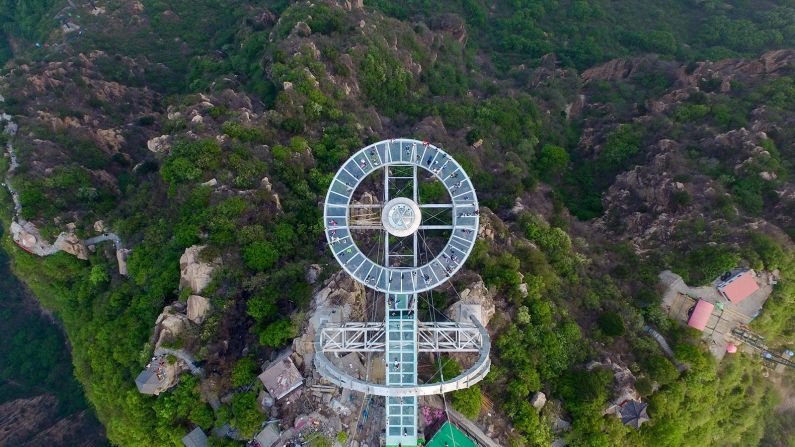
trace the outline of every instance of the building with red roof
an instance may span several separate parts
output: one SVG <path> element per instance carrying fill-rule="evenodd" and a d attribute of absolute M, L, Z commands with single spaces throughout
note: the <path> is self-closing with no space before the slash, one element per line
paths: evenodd
<path fill-rule="evenodd" d="M 693 310 L 688 321 L 688 326 L 692 327 L 700 331 L 704 330 L 711 316 L 715 306 L 711 303 L 703 300 L 699 300 Z"/>
<path fill-rule="evenodd" d="M 755 272 L 752 270 L 744 270 L 736 273 L 726 280 L 720 283 L 717 287 L 718 291 L 726 298 L 735 304 L 739 303 L 758 290 L 759 286 L 755 278 Z"/>

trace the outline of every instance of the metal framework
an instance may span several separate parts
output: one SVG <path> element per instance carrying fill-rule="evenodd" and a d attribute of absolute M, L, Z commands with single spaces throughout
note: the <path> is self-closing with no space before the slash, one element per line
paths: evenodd
<path fill-rule="evenodd" d="M 467 174 L 455 160 L 440 148 L 426 142 L 408 139 L 392 139 L 375 143 L 360 150 L 344 163 L 331 182 L 324 206 L 324 226 L 330 249 L 344 270 L 362 284 L 384 294 L 385 322 L 348 322 L 340 324 L 327 324 L 318 332 L 315 342 L 316 353 L 314 363 L 319 373 L 332 383 L 353 390 L 386 397 L 386 444 L 390 447 L 409 447 L 417 445 L 417 396 L 445 393 L 466 388 L 482 380 L 490 369 L 490 340 L 487 332 L 477 319 L 470 317 L 471 323 L 440 322 L 428 323 L 418 322 L 416 317 L 418 293 L 430 290 L 444 283 L 459 270 L 473 249 L 479 228 L 479 210 L 475 190 Z M 459 376 L 436 383 L 417 384 L 417 358 L 423 352 L 462 352 L 479 353 L 479 359 Z M 334 365 L 325 354 L 337 355 L 350 352 L 382 354 L 385 367 L 385 383 L 372 383 L 354 377 Z M 419 193 L 418 169 L 426 170 L 445 188 L 451 203 L 423 203 Z M 366 176 L 383 171 L 383 195 L 381 203 L 354 203 L 354 195 Z M 383 259 L 373 259 L 364 254 L 354 239 L 354 232 L 371 232 L 383 241 Z M 437 231 L 447 237 L 442 249 L 430 256 L 427 249 L 424 258 L 420 255 L 420 245 L 428 247 L 424 237 L 425 231 Z M 438 216 L 447 213 L 451 222 L 442 222 Z"/>
<path fill-rule="evenodd" d="M 453 158 L 441 149 L 429 143 L 407 139 L 393 139 L 375 143 L 362 149 L 345 162 L 333 179 L 327 194 L 324 209 L 324 224 L 331 251 L 344 270 L 353 277 L 369 287 L 384 293 L 415 293 L 430 290 L 442 284 L 459 270 L 474 246 L 479 225 L 479 210 L 475 190 L 467 174 Z M 416 231 L 411 235 L 414 252 L 414 266 L 395 268 L 392 261 L 399 255 L 391 253 L 387 227 L 378 222 L 360 224 L 351 214 L 352 209 L 368 209 L 380 210 L 394 198 L 390 194 L 390 187 L 397 181 L 411 182 L 412 188 L 409 196 L 423 214 L 427 210 L 450 209 L 452 224 L 420 224 L 417 230 L 447 230 L 451 234 L 444 247 L 435 257 L 420 265 L 416 258 L 420 237 Z M 384 198 L 380 204 L 351 204 L 354 193 L 366 176 L 381 171 L 384 175 Z M 451 199 L 451 203 L 420 203 L 418 191 L 418 168 L 430 172 L 444 187 Z M 352 230 L 382 231 L 386 256 L 384 262 L 376 262 L 363 253 L 351 235 Z M 412 176 L 394 174 L 395 167 L 411 168 Z"/>
<path fill-rule="evenodd" d="M 481 332 L 482 343 L 478 360 L 469 368 L 460 375 L 440 382 L 416 385 L 381 384 L 369 382 L 353 377 L 332 363 L 320 350 L 320 334 L 316 338 L 316 354 L 314 363 L 319 373 L 329 381 L 341 387 L 358 391 L 368 394 L 391 397 L 399 397 L 441 394 L 467 388 L 481 381 L 489 372 L 491 363 L 489 358 L 490 340 L 485 328 L 472 316 L 473 323 Z"/>
<path fill-rule="evenodd" d="M 328 324 L 321 329 L 319 345 L 321 351 L 328 353 L 371 352 L 384 352 L 386 344 L 386 333 L 384 323 L 376 322 L 352 322 L 340 324 Z M 473 324 L 461 324 L 453 322 L 443 322 L 429 323 L 418 322 L 417 335 L 418 342 L 417 347 L 417 352 L 479 352 L 483 345 L 483 337 L 481 331 Z"/>

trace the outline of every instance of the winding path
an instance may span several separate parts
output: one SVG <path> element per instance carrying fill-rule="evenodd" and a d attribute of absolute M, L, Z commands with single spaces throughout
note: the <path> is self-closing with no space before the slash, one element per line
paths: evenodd
<path fill-rule="evenodd" d="M 6 177 L 3 184 L 9 192 L 13 200 L 15 211 L 15 215 L 18 219 L 22 209 L 18 192 L 14 189 L 9 180 L 12 173 L 18 168 L 19 164 L 10 137 L 6 144 L 6 149 L 10 158 L 10 166 L 6 174 Z M 16 133 L 18 128 L 16 124 L 11 120 L 11 116 L 5 113 L 0 113 L 0 123 L 7 122 L 7 123 L 4 127 L 4 134 L 5 134 L 12 138 Z M 0 99 L 4 100 L 1 95 Z"/>
<path fill-rule="evenodd" d="M 687 367 L 676 360 L 674 353 L 670 346 L 662 335 L 650 326 L 646 325 L 643 328 L 651 337 L 655 339 L 660 346 L 663 351 L 676 366 L 680 372 L 684 371 Z"/>
<path fill-rule="evenodd" d="M 122 243 L 120 238 L 116 234 L 112 233 L 104 233 L 101 235 L 89 238 L 84 240 L 85 245 L 95 245 L 95 244 L 107 241 L 112 241 L 117 251 L 123 249 Z"/>
<path fill-rule="evenodd" d="M 203 369 L 195 365 L 194 360 L 189 354 L 182 350 L 177 350 L 166 348 L 158 347 L 153 354 L 156 356 L 158 356 L 162 354 L 173 355 L 178 358 L 185 362 L 188 367 L 193 375 L 199 376 L 203 375 Z"/>
<path fill-rule="evenodd" d="M 4 134 L 9 136 L 6 146 L 6 150 L 9 155 L 10 161 L 10 165 L 3 183 L 2 184 L 9 192 L 12 198 L 14 205 L 14 221 L 18 223 L 20 227 L 24 227 L 27 222 L 21 215 L 22 207 L 18 192 L 12 185 L 10 181 L 13 173 L 20 166 L 11 140 L 16 134 L 18 129 L 18 125 L 12 121 L 12 116 L 4 112 L 0 112 L 0 124 L 4 123 L 3 130 Z M 120 274 L 126 275 L 126 264 L 124 260 L 126 254 L 123 245 L 119 236 L 113 233 L 103 233 L 102 235 L 96 236 L 82 241 L 87 246 L 96 244 L 107 241 L 113 241 L 117 253 Z M 65 233 L 61 233 L 52 245 L 43 241 L 40 245 L 26 250 L 39 256 L 48 256 L 56 253 L 62 251 L 62 243 L 70 236 Z M 4 102 L 4 98 L 0 94 L 0 103 Z"/>

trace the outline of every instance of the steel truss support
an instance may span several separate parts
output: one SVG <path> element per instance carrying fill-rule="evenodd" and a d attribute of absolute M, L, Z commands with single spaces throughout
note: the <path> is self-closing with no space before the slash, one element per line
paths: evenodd
<path fill-rule="evenodd" d="M 374 383 L 365 381 L 352 376 L 336 366 L 326 357 L 326 353 L 321 346 L 322 331 L 316 337 L 314 363 L 319 373 L 332 383 L 341 387 L 369 394 L 384 396 L 418 396 L 445 393 L 470 387 L 484 379 L 490 369 L 489 353 L 490 349 L 490 338 L 485 329 L 474 317 L 470 317 L 473 325 L 480 333 L 482 344 L 478 350 L 479 358 L 471 367 L 458 376 L 438 383 L 415 385 L 395 385 Z"/>
<path fill-rule="evenodd" d="M 385 352 L 385 338 L 384 323 L 374 322 L 366 323 L 350 323 L 327 325 L 321 329 L 320 338 L 321 351 L 328 353 L 359 352 Z M 428 323 L 418 322 L 418 331 L 417 336 L 418 352 L 480 352 L 483 346 L 482 332 L 473 324 L 462 324 L 451 322 Z"/>

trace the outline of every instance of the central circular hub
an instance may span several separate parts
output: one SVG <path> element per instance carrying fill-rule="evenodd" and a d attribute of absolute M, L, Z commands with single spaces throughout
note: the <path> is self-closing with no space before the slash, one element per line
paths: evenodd
<path fill-rule="evenodd" d="M 387 232 L 398 237 L 406 237 L 416 232 L 420 225 L 421 221 L 421 213 L 417 204 L 410 199 L 401 197 L 390 200 L 384 207 L 382 211 L 382 223 Z"/>

